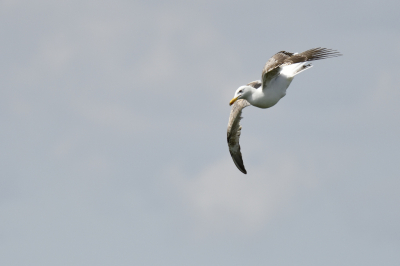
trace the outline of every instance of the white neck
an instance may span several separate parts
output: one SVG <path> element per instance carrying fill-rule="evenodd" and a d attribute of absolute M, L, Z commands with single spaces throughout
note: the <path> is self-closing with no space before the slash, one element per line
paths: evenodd
<path fill-rule="evenodd" d="M 264 94 L 261 88 L 257 89 L 250 87 L 250 91 L 251 93 L 245 98 L 251 105 L 258 106 L 258 103 L 260 99 L 264 97 Z"/>

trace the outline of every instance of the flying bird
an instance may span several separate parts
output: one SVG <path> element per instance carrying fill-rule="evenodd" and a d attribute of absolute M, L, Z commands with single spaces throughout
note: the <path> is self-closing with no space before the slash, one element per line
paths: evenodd
<path fill-rule="evenodd" d="M 319 60 L 333 57 L 342 56 L 339 52 L 331 49 L 323 48 L 315 48 L 299 53 L 292 53 L 284 51 L 280 51 L 270 58 L 265 65 L 262 71 L 261 80 L 256 80 L 238 88 L 229 104 L 232 106 L 229 119 L 227 131 L 227 138 L 229 150 L 232 158 L 236 166 L 243 174 L 248 174 L 244 166 L 242 156 L 240 149 L 239 140 L 241 129 L 240 124 L 242 109 L 250 105 L 260 108 L 269 108 L 275 105 L 280 99 L 286 95 L 286 90 L 296 75 L 312 67 L 311 61 Z"/>

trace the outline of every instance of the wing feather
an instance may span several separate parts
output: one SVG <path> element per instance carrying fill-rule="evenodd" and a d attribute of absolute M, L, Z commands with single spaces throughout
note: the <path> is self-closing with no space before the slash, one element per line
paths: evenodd
<path fill-rule="evenodd" d="M 250 103 L 243 99 L 238 99 L 232 106 L 228 124 L 227 133 L 227 140 L 230 153 L 232 158 L 234 162 L 237 167 L 242 173 L 247 174 L 247 172 L 244 166 L 242 156 L 240 149 L 239 140 L 241 132 L 241 128 L 240 124 L 242 109 L 250 105 Z"/>
<path fill-rule="evenodd" d="M 262 84 L 263 89 L 267 87 L 268 83 L 280 72 L 280 67 L 282 66 L 309 61 L 312 61 L 341 56 L 341 55 L 338 51 L 330 49 L 318 47 L 319 48 L 313 48 L 298 54 L 296 54 L 284 51 L 280 51 L 270 58 L 265 65 L 262 72 L 262 80 L 263 86 Z"/>

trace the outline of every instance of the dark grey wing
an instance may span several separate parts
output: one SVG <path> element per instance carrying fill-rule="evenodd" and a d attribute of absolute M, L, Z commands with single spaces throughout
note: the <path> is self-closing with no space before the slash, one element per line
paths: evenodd
<path fill-rule="evenodd" d="M 283 51 L 279 52 L 269 59 L 264 67 L 262 72 L 262 76 L 263 90 L 267 86 L 270 80 L 277 75 L 280 71 L 280 67 L 282 66 L 309 61 L 312 61 L 341 56 L 341 55 L 338 51 L 330 49 L 318 47 L 319 48 L 313 48 L 298 54 L 295 54 Z"/>
<path fill-rule="evenodd" d="M 264 89 L 271 79 L 277 75 L 280 71 L 279 67 L 284 64 L 286 64 L 286 60 L 292 56 L 293 56 L 293 53 L 288 52 L 284 51 L 280 51 L 270 58 L 265 65 L 262 72 L 262 79 L 263 89 Z"/>
<path fill-rule="evenodd" d="M 271 57 L 266 63 L 264 67 L 262 72 L 263 74 L 267 73 L 276 68 L 284 64 L 287 59 L 294 55 L 294 53 L 292 53 L 284 51 L 280 51 Z"/>
<path fill-rule="evenodd" d="M 339 56 L 343 55 L 338 52 L 338 51 L 330 49 L 318 47 L 319 48 L 313 48 L 308 50 L 301 53 L 292 55 L 291 57 L 285 60 L 287 65 L 288 64 L 299 63 L 301 62 L 312 61 L 330 58 Z"/>
<path fill-rule="evenodd" d="M 242 173 L 247 174 L 247 172 L 244 166 L 240 149 L 239 140 L 241 132 L 241 128 L 240 124 L 242 109 L 250 105 L 250 103 L 243 99 L 238 99 L 232 106 L 229 119 L 227 131 L 227 140 L 230 153 L 232 158 L 234 162 L 237 167 Z"/>

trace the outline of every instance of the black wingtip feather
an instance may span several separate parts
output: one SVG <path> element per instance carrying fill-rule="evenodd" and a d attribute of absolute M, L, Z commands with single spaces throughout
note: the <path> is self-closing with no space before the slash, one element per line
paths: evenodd
<path fill-rule="evenodd" d="M 247 172 L 244 166 L 243 160 L 241 156 L 242 155 L 232 153 L 231 151 L 230 153 L 232 158 L 236 166 L 242 173 L 247 174 Z"/>
<path fill-rule="evenodd" d="M 303 52 L 298 55 L 303 55 L 307 57 L 307 61 L 311 61 L 324 59 L 341 56 L 343 55 L 338 52 L 338 51 L 332 49 L 317 47 L 319 48 L 313 48 Z"/>

